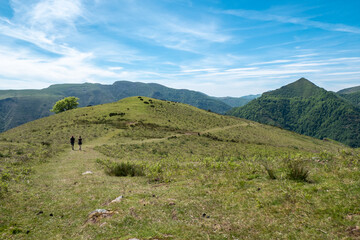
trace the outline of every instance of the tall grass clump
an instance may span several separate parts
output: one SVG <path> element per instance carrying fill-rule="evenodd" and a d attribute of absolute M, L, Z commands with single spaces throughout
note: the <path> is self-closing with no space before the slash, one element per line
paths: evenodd
<path fill-rule="evenodd" d="M 277 178 L 273 169 L 266 164 L 263 164 L 264 167 L 269 177 L 269 178 L 274 180 L 277 179 Z"/>
<path fill-rule="evenodd" d="M 144 170 L 142 166 L 133 163 L 127 162 L 123 162 L 119 163 L 115 162 L 105 161 L 98 159 L 97 162 L 105 166 L 105 171 L 107 175 L 120 177 L 123 176 L 132 176 L 130 177 L 139 176 L 145 176 Z"/>
<path fill-rule="evenodd" d="M 304 165 L 302 162 L 295 161 L 288 164 L 288 171 L 287 175 L 290 180 L 300 181 L 305 182 L 310 182 L 309 177 L 309 171 Z"/>

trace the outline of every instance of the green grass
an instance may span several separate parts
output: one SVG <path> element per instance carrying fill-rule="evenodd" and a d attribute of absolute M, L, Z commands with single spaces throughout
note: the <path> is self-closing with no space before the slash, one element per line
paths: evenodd
<path fill-rule="evenodd" d="M 360 234 L 356 229 L 360 220 L 359 208 L 360 186 L 360 153 L 358 149 L 351 149 L 333 141 L 322 141 L 280 129 L 244 120 L 214 114 L 183 104 L 153 100 L 154 108 L 135 97 L 112 104 L 74 110 L 24 125 L 0 135 L 1 143 L 1 169 L 7 169 L 3 182 L 9 185 L 0 202 L 0 239 L 243 239 L 353 239 Z M 103 166 L 121 166 L 128 174 L 135 165 L 142 169 L 144 176 L 131 177 L 131 175 L 119 177 L 106 173 Z M 291 180 L 288 175 L 291 164 L 299 162 L 309 171 L 305 181 Z M 87 217 L 93 211 L 100 208 L 115 211 L 113 216 L 101 219 L 97 224 L 87 223 Z M 81 135 L 84 140 L 83 151 L 72 151 L 68 143 L 70 135 Z M 264 165 L 273 171 L 277 179 L 270 179 Z M 120 202 L 110 203 L 120 195 L 124 196 Z M 112 115 L 108 113 L 125 113 L 125 115 Z M 81 175 L 87 171 L 93 171 L 88 175 Z"/>

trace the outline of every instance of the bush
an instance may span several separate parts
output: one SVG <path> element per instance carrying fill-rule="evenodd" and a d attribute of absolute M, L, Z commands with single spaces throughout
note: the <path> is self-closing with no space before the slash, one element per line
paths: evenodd
<path fill-rule="evenodd" d="M 111 112 L 110 114 L 109 112 L 109 117 L 115 116 L 119 116 L 117 115 L 122 116 L 123 116 L 126 114 L 122 112 L 118 113 Z"/>
<path fill-rule="evenodd" d="M 105 173 L 111 176 L 132 176 L 130 177 L 139 176 L 144 176 L 145 174 L 142 166 L 134 164 L 129 162 L 123 163 L 110 162 L 109 160 L 105 161 L 97 158 L 97 162 L 105 166 Z"/>
<path fill-rule="evenodd" d="M 273 169 L 268 166 L 267 164 L 263 164 L 263 165 L 265 169 L 268 174 L 269 178 L 274 180 L 275 179 L 277 178 L 275 174 Z"/>
<path fill-rule="evenodd" d="M 310 182 L 309 178 L 308 180 L 309 174 L 309 170 L 305 168 L 301 162 L 293 162 L 288 164 L 288 173 L 287 175 L 289 179 L 297 181 Z"/>
<path fill-rule="evenodd" d="M 75 97 L 67 97 L 63 99 L 56 102 L 52 109 L 49 111 L 56 113 L 56 114 L 69 110 L 76 108 L 79 104 L 78 102 L 79 98 Z"/>

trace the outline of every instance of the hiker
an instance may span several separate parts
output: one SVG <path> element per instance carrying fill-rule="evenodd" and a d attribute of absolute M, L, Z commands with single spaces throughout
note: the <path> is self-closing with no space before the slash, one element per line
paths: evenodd
<path fill-rule="evenodd" d="M 80 135 L 78 140 L 79 150 L 81 150 L 82 140 L 81 136 Z"/>
<path fill-rule="evenodd" d="M 72 150 L 74 150 L 75 139 L 73 135 L 70 139 L 71 147 L 72 145 Z"/>

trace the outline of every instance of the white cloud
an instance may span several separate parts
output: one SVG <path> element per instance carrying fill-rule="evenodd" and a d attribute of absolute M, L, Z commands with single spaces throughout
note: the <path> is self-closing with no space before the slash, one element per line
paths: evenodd
<path fill-rule="evenodd" d="M 236 10 L 228 10 L 222 11 L 222 13 L 236 16 L 248 19 L 264 21 L 273 21 L 281 23 L 288 23 L 310 27 L 322 29 L 330 31 L 345 32 L 357 34 L 360 34 L 360 28 L 346 25 L 342 24 L 338 24 L 328 23 L 311 20 L 307 18 L 303 18 L 284 15 L 280 15 L 272 13 L 271 10 L 267 11 L 262 11 L 248 10 L 238 9 Z"/>
<path fill-rule="evenodd" d="M 1 75 L 11 79 L 26 81 L 30 81 L 34 80 L 47 82 L 50 81 L 55 83 L 74 82 L 83 82 L 101 78 L 105 80 L 108 79 L 114 80 L 123 77 L 124 73 L 119 73 L 112 71 L 99 68 L 90 63 L 92 56 L 90 53 L 85 53 L 75 52 L 59 58 L 50 58 L 37 56 L 25 49 L 19 49 L 16 53 L 11 49 L 0 47 L 0 63 Z"/>
<path fill-rule="evenodd" d="M 28 14 L 30 25 L 34 28 L 49 29 L 53 30 L 54 27 L 58 27 L 59 24 L 66 25 L 74 26 L 73 22 L 80 16 L 82 15 L 82 8 L 80 0 L 43 0 L 34 6 L 34 7 Z"/>
<path fill-rule="evenodd" d="M 263 62 L 259 62 L 248 64 L 250 66 L 263 65 L 274 64 L 278 64 L 292 62 L 292 60 L 280 59 L 282 60 L 275 60 Z"/>

